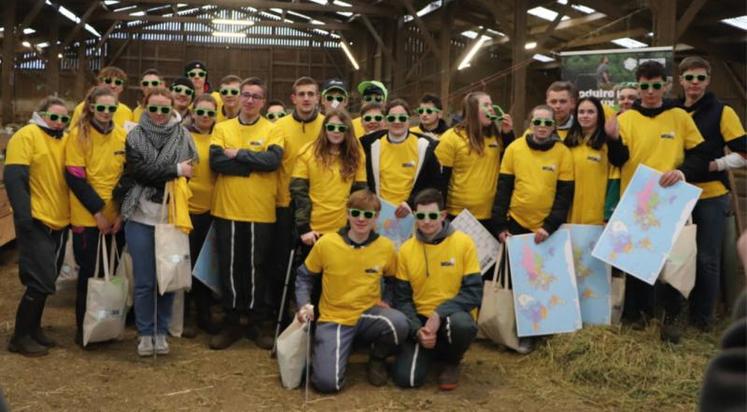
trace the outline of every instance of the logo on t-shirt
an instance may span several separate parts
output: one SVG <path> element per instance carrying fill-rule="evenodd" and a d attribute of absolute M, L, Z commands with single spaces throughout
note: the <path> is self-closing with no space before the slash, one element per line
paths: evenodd
<path fill-rule="evenodd" d="M 117 155 L 126 155 L 125 150 L 117 150 L 112 154 Z"/>
<path fill-rule="evenodd" d="M 543 171 L 555 172 L 556 170 L 556 166 L 554 165 L 543 165 L 542 168 Z"/>
<path fill-rule="evenodd" d="M 453 257 L 452 256 L 449 260 L 441 262 L 440 265 L 442 267 L 450 267 L 455 266 L 456 262 L 455 258 Z"/>
<path fill-rule="evenodd" d="M 488 146 L 490 148 L 497 148 L 500 146 L 496 143 L 489 143 Z"/>
<path fill-rule="evenodd" d="M 661 133 L 660 136 L 660 138 L 667 139 L 674 139 L 675 137 L 675 133 L 674 131 L 670 131 L 670 132 Z"/>
<path fill-rule="evenodd" d="M 380 271 L 381 270 L 379 266 L 372 266 L 374 267 L 364 269 L 366 270 L 363 271 L 368 274 L 378 274 Z"/>
<path fill-rule="evenodd" d="M 416 163 L 416 162 L 411 160 L 404 163 L 402 163 L 402 167 L 406 168 L 410 168 L 415 167 Z"/>
<path fill-rule="evenodd" d="M 600 162 L 601 160 L 601 156 L 597 155 L 588 155 L 586 159 L 594 162 Z"/>
<path fill-rule="evenodd" d="M 254 146 L 262 146 L 263 144 L 263 140 L 254 140 L 249 142 L 249 145 Z"/>

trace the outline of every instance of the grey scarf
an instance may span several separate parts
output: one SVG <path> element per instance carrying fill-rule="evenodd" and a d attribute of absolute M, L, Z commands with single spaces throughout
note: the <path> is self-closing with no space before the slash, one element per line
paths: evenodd
<path fill-rule="evenodd" d="M 158 125 L 152 122 L 148 115 L 143 115 L 140 120 L 139 125 L 129 132 L 127 139 L 129 148 L 138 153 L 143 159 L 142 164 L 134 167 L 151 167 L 155 168 L 174 167 L 179 163 L 191 159 L 197 160 L 197 152 L 190 134 L 180 123 L 177 118 L 172 118 L 166 125 Z M 127 220 L 136 209 L 141 198 L 151 199 L 154 194 L 163 189 L 144 185 L 136 181 L 134 185 L 127 193 L 121 205 L 121 214 Z"/>

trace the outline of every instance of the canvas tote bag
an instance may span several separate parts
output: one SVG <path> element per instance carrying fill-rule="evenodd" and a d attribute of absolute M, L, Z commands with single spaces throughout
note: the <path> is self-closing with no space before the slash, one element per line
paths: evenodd
<path fill-rule="evenodd" d="M 684 226 L 673 246 L 672 250 L 665 262 L 660 278 L 662 282 L 667 283 L 676 289 L 686 298 L 687 298 L 694 287 L 696 275 L 697 257 L 697 225 L 692 224 L 691 219 L 688 225 Z"/>
<path fill-rule="evenodd" d="M 483 336 L 494 342 L 515 350 L 519 350 L 519 341 L 516 328 L 513 293 L 509 286 L 509 273 L 508 258 L 505 245 L 501 243 L 499 251 L 499 261 L 495 266 L 493 278 L 484 284 L 482 303 L 478 318 L 478 327 Z"/>
<path fill-rule="evenodd" d="M 191 271 L 189 241 L 189 236 L 173 224 L 165 223 L 158 223 L 155 227 L 155 246 L 156 272 L 159 292 L 161 295 L 183 289 L 191 289 Z M 172 182 L 168 182 L 165 187 L 162 205 L 160 222 L 167 221 L 167 203 L 171 195 Z"/>
<path fill-rule="evenodd" d="M 127 294 L 128 287 L 126 278 L 119 276 L 112 276 L 106 251 L 106 244 L 103 234 L 100 234 L 97 247 L 96 268 L 93 277 L 88 279 L 87 290 L 86 310 L 83 327 L 83 345 L 94 342 L 101 342 L 119 338 L 122 334 L 125 326 Z M 99 259 L 103 257 L 103 277 L 99 278 Z M 112 248 L 116 250 L 116 245 L 112 241 Z"/>
<path fill-rule="evenodd" d="M 308 342 L 310 322 L 301 323 L 295 316 L 293 321 L 279 336 L 277 342 L 277 357 L 282 384 L 285 389 L 294 389 L 300 386 L 306 365 L 306 350 Z"/>

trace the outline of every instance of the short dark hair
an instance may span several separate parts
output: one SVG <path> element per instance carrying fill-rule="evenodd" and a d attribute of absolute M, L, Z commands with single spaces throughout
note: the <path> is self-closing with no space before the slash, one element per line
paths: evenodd
<path fill-rule="evenodd" d="M 142 73 L 141 78 L 145 77 L 147 75 L 154 75 L 159 77 L 160 79 L 161 75 L 160 73 L 157 69 L 153 68 L 148 68 L 150 69 L 147 69 Z"/>
<path fill-rule="evenodd" d="M 553 81 L 547 89 L 546 93 L 551 91 L 556 92 L 567 91 L 573 101 L 578 100 L 578 94 L 576 89 L 572 82 L 566 81 Z"/>
<path fill-rule="evenodd" d="M 380 104 L 375 103 L 371 102 L 373 103 L 368 103 L 364 104 L 361 108 L 360 114 L 363 115 L 367 112 L 372 110 L 376 110 L 377 109 L 383 113 L 384 113 L 384 109 L 382 105 Z"/>
<path fill-rule="evenodd" d="M 432 188 L 427 188 L 419 192 L 418 192 L 414 199 L 413 203 L 416 209 L 418 205 L 426 205 L 436 203 L 439 209 L 440 210 L 444 210 L 444 200 L 443 196 L 439 190 Z"/>
<path fill-rule="evenodd" d="M 240 90 L 243 90 L 244 87 L 248 85 L 252 85 L 260 87 L 262 89 L 264 97 L 266 97 L 267 91 L 266 87 L 266 83 L 261 79 L 257 77 L 250 77 L 243 80 L 240 85 Z"/>
<path fill-rule="evenodd" d="M 399 99 L 394 99 L 388 102 L 385 109 L 385 113 L 387 113 L 388 114 L 391 109 L 398 106 L 403 107 L 408 115 L 408 116 L 411 115 L 411 111 L 409 106 L 407 102 L 405 100 L 401 99 L 397 98 Z"/>
<path fill-rule="evenodd" d="M 419 102 L 419 103 L 423 104 L 424 103 L 432 103 L 437 109 L 442 110 L 443 108 L 442 102 L 440 98 L 434 94 L 429 93 L 425 93 L 421 98 Z"/>
<path fill-rule="evenodd" d="M 666 74 L 664 66 L 660 63 L 654 60 L 648 60 L 639 65 L 636 70 L 635 75 L 636 81 L 640 81 L 641 78 L 653 79 L 659 77 L 666 80 Z"/>
<path fill-rule="evenodd" d="M 710 75 L 711 71 L 711 66 L 709 62 L 703 58 L 699 56 L 689 56 L 682 60 L 678 67 L 680 75 L 691 69 L 705 69 L 707 74 Z"/>
<path fill-rule="evenodd" d="M 268 102 L 266 107 L 269 108 L 269 107 L 278 105 L 283 107 L 283 109 L 286 109 L 287 108 L 284 102 L 278 99 L 273 99 Z"/>

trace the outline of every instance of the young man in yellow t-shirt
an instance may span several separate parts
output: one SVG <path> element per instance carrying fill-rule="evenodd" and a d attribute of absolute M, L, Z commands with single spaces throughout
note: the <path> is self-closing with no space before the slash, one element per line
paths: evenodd
<path fill-rule="evenodd" d="M 265 102 L 266 90 L 265 82 L 257 78 L 249 78 L 242 81 L 240 99 L 242 108 L 238 117 L 215 125 L 210 148 L 210 167 L 217 175 L 211 208 L 217 240 L 219 269 L 223 285 L 222 304 L 226 316 L 224 330 L 210 340 L 211 349 L 225 349 L 238 340 L 245 333 L 240 321 L 241 315 L 248 315 L 251 324 L 250 335 L 258 346 L 264 349 L 271 349 L 273 345 L 269 312 L 264 299 L 265 287 L 272 270 L 269 258 L 272 246 L 273 230 L 276 218 L 275 207 L 277 192 L 277 170 L 280 166 L 283 153 L 283 141 L 272 137 L 273 124 L 259 114 Z"/>
<path fill-rule="evenodd" d="M 482 281 L 476 246 L 470 237 L 450 226 L 441 193 L 433 188 L 420 191 L 414 199 L 416 230 L 415 236 L 406 241 L 399 250 L 394 299 L 394 307 L 406 315 L 410 323 L 409 338 L 404 344 L 394 366 L 394 379 L 396 384 L 403 387 L 417 387 L 423 384 L 433 357 L 445 360 L 445 366 L 438 378 L 440 390 L 452 390 L 457 387 L 459 375 L 459 364 L 477 333 L 477 327 L 472 312 L 480 305 L 482 296 Z"/>
<path fill-rule="evenodd" d="M 235 75 L 227 75 L 220 80 L 219 91 L 211 93 L 218 103 L 217 112 L 216 123 L 220 123 L 234 118 L 238 115 L 241 108 L 239 99 L 241 79 Z"/>
<path fill-rule="evenodd" d="M 315 318 L 312 297 L 319 294 L 314 285 L 321 282 L 321 295 L 314 341 L 311 381 L 318 391 L 328 393 L 339 392 L 344 385 L 348 358 L 353 348 L 354 339 L 372 344 L 368 369 L 368 380 L 374 386 L 384 386 L 387 381 L 385 359 L 407 336 L 408 324 L 404 314 L 389 307 L 389 303 L 382 301 L 382 276 L 393 277 L 396 269 L 396 252 L 390 240 L 377 234 L 374 230 L 381 205 L 375 194 L 365 189 L 352 193 L 347 203 L 348 213 L 348 225 L 336 232 L 322 236 L 314 245 L 304 264 L 299 267 L 296 280 L 296 298 L 299 309 L 296 317 L 302 321 L 311 320 Z"/>
<path fill-rule="evenodd" d="M 426 93 L 421 97 L 417 111 L 419 118 L 419 125 L 409 129 L 414 132 L 425 135 L 435 140 L 439 140 L 440 136 L 449 128 L 447 123 L 443 118 L 443 107 L 441 99 L 434 94 Z"/>
<path fill-rule="evenodd" d="M 144 112 L 144 108 L 142 102 L 151 91 L 164 86 L 164 82 L 161 78 L 160 73 L 157 69 L 151 68 L 144 71 L 141 77 L 140 86 L 141 97 L 136 107 L 132 112 L 132 117 L 131 121 L 138 124 Z"/>

